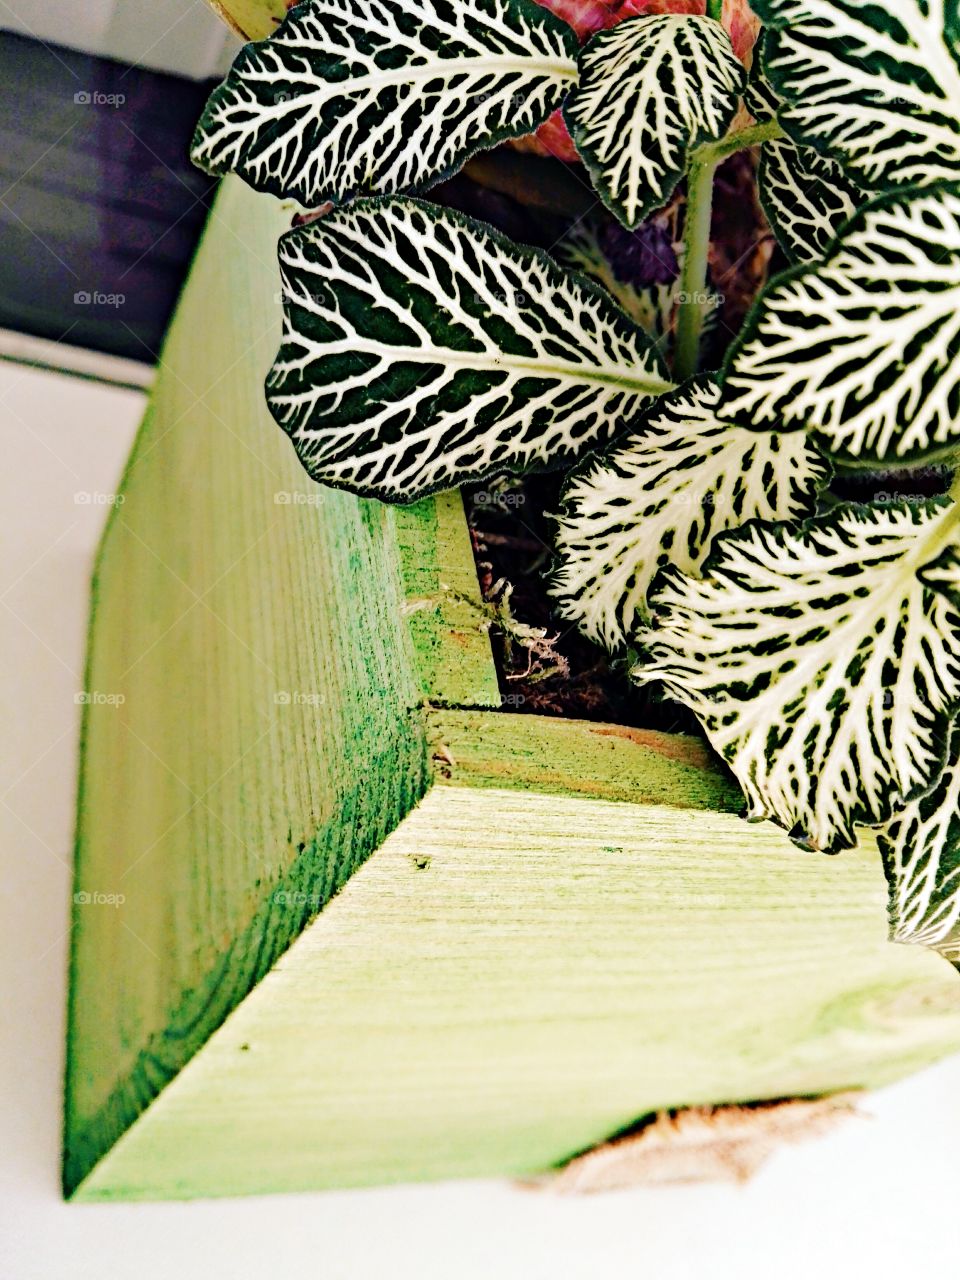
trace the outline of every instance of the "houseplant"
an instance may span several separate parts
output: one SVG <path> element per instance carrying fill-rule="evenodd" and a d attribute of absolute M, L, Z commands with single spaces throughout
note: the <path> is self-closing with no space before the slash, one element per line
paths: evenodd
<path fill-rule="evenodd" d="M 905 468 L 953 456 L 955 407 L 957 193 L 950 184 L 960 173 L 960 81 L 954 17 L 938 8 L 767 0 L 756 7 L 771 26 L 751 85 L 718 18 L 687 13 L 636 14 L 593 36 L 579 52 L 572 28 L 537 5 L 505 3 L 352 6 L 318 1 L 297 6 L 271 39 L 242 53 L 200 120 L 193 156 L 215 172 L 237 171 L 257 188 L 339 208 L 280 242 L 286 313 L 285 340 L 267 382 L 268 404 L 314 478 L 394 503 L 499 473 L 568 466 L 593 448 L 601 453 L 574 472 L 561 517 L 556 591 L 565 613 L 612 647 L 635 638 L 655 659 L 637 678 L 661 681 L 693 710 L 746 789 L 752 817 L 771 817 L 812 847 L 834 852 L 855 845 L 854 824 L 898 822 L 885 840 L 895 938 L 925 940 L 953 955 L 960 911 L 948 736 L 960 699 L 960 619 L 954 614 L 958 549 L 952 501 L 833 508 L 801 528 L 797 521 L 832 503 L 829 466 Z M 643 330 L 582 279 L 438 206 L 396 197 L 433 186 L 480 149 L 540 126 L 559 106 L 600 198 L 628 230 L 639 226 L 687 182 L 671 371 Z M 774 145 L 759 173 L 767 214 L 798 266 L 770 283 L 717 375 L 700 373 L 714 174 L 723 157 L 764 142 Z M 928 797 L 941 781 L 947 798 L 933 815 Z M 742 98 L 754 121 L 731 131 Z"/>
<path fill-rule="evenodd" d="M 276 287 L 267 242 L 291 215 L 231 185 L 224 193 L 164 357 L 163 379 L 102 551 L 91 653 L 90 687 L 123 687 L 122 719 L 94 700 L 87 708 L 77 893 L 126 877 L 128 898 L 112 918 L 77 903 L 68 1088 L 67 1185 L 88 1195 L 191 1194 L 541 1168 L 659 1106 L 823 1092 L 887 1079 L 957 1044 L 956 994 L 942 960 L 883 943 L 882 878 L 870 847 L 834 862 L 797 853 L 775 829 L 742 826 L 737 795 L 698 743 L 664 734 L 512 714 L 501 708 L 457 498 L 430 496 L 400 511 L 294 480 L 293 461 L 268 433 L 255 384 L 277 341 Z M 660 355 L 600 293 L 528 254 L 521 290 L 513 251 L 490 236 L 509 291 L 534 291 L 538 271 L 642 365 L 642 388 L 605 382 L 604 406 L 616 415 L 668 386 Z M 394 214 L 356 204 L 288 238 L 286 367 L 300 320 L 335 276 L 298 288 L 297 270 L 313 276 L 331 228 L 360 227 L 368 247 Z M 396 217 L 422 237 L 417 263 L 430 262 L 439 223 L 475 264 L 475 231 L 461 220 L 403 203 Z M 799 502 L 824 470 L 811 443 L 784 435 L 786 499 Z M 693 287 L 675 358 L 688 360 L 705 305 Z M 433 449 L 423 490 L 451 480 L 447 453 Z M 97 975 L 111 962 L 124 974 L 120 994 L 101 990 Z M 645 432 L 666 433 L 681 401 L 669 400 Z M 356 452 L 326 460 L 355 487 Z M 686 244 L 686 282 L 703 255 L 703 240 Z M 703 379 L 682 392 L 714 407 Z M 198 498 L 172 508 L 170 483 Z M 329 271 L 347 270 L 342 234 Z M 387 834 L 426 791 L 425 800 L 391 836 Z M 554 340 L 587 343 L 577 329 Z M 742 89 L 732 57 L 721 64 Z"/>

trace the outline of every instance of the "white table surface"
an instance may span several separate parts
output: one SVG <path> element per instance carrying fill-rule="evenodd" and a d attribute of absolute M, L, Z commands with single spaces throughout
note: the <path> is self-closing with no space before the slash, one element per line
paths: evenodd
<path fill-rule="evenodd" d="M 78 718 L 88 579 L 93 548 L 144 402 L 142 394 L 0 362 L 0 423 L 3 472 L 0 649 L 2 880 L 3 1017 L 0 1023 L 0 1276 L 5 1280 L 228 1280 L 309 1276 L 324 1280 L 613 1280 L 621 1278 L 767 1280 L 948 1276 L 960 1269 L 960 1058 L 948 1061 L 866 1100 L 865 1115 L 826 1137 L 779 1152 L 749 1185 L 630 1191 L 576 1199 L 481 1182 L 184 1204 L 72 1206 L 59 1201 L 58 1170 L 70 860 Z"/>

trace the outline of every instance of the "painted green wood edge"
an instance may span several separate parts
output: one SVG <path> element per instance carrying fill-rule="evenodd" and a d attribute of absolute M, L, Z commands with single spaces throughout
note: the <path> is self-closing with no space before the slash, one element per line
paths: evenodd
<path fill-rule="evenodd" d="M 161 1092 L 257 986 L 278 958 L 436 780 L 444 788 L 529 796 L 533 818 L 538 794 L 706 810 L 736 810 L 740 799 L 697 744 L 667 735 L 488 711 L 500 703 L 460 500 L 450 495 L 397 512 L 311 486 L 262 406 L 259 381 L 276 345 L 276 284 L 272 239 L 287 217 L 273 202 L 228 182 L 218 203 L 167 346 L 158 391 L 137 443 L 97 564 L 87 688 L 103 688 L 133 630 L 164 623 L 147 615 L 161 596 L 136 585 L 156 554 L 139 535 L 188 525 L 226 476 L 225 500 L 201 538 L 183 536 L 157 544 L 181 557 L 163 591 L 189 605 L 193 572 L 217 585 L 223 558 L 243 549 L 237 535 L 273 527 L 270 516 L 298 521 L 287 542 L 265 544 L 245 570 L 233 622 L 254 624 L 263 643 L 288 630 L 301 649 L 307 689 L 323 687 L 334 709 L 307 708 L 264 774 L 247 778 L 242 808 L 265 804 L 270 820 L 252 828 L 257 875 L 218 827 L 197 830 L 194 854 L 224 859 L 209 884 L 167 862 L 147 888 L 172 931 L 144 937 L 128 914 L 94 915 L 79 905 L 74 910 L 64 1184 L 71 1193 L 143 1110 L 163 1116 Z M 111 789 L 137 744 L 117 736 L 117 711 L 90 705 L 85 713 L 76 892 L 110 892 L 109 874 L 124 864 L 124 840 L 107 849 L 89 824 L 115 816 L 125 836 L 123 805 L 137 814 L 158 788 L 133 764 L 134 785 L 120 802 Z M 162 629 L 126 710 L 133 715 L 146 686 L 176 699 L 177 655 Z M 187 726 L 229 727 L 212 706 L 153 706 L 142 725 L 162 723 L 174 748 Z M 166 993 L 146 1021 L 137 1002 L 118 1008 L 133 965 Z M 219 397 L 177 400 L 190 367 L 213 379 Z M 353 735 L 316 734 L 339 715 L 344 689 L 352 690 Z M 101 1051 L 109 1018 L 122 1019 L 125 1060 Z M 276 576 L 277 600 L 302 604 L 297 618 L 269 599 L 273 583 L 255 574 L 261 558 Z M 216 685 L 223 663 L 203 657 L 196 682 Z M 260 678 L 250 664 L 234 673 L 235 696 Z M 203 786 L 203 761 L 189 755 L 181 775 Z M 277 512 L 274 484 L 305 499 Z M 266 457 L 276 476 L 268 487 L 249 479 Z M 306 661 L 319 647 L 337 659 L 330 669 Z M 90 1083 L 102 1095 L 93 1109 L 76 1103 Z M 191 479 L 200 486 L 179 509 L 174 497 Z M 319 780 L 313 771 L 332 763 L 340 771 Z M 340 635 L 362 636 L 362 642 L 336 648 Z M 348 599 L 339 588 L 345 580 L 357 587 Z"/>
<path fill-rule="evenodd" d="M 501 696 L 488 633 L 488 619 L 482 599 L 462 501 L 458 492 L 447 492 L 393 512 L 406 600 L 404 612 L 414 645 L 425 699 L 436 706 L 495 708 L 501 706 Z"/>
<path fill-rule="evenodd" d="M 732 779 L 722 772 L 703 743 L 694 738 L 603 723 L 501 712 L 431 710 L 427 723 L 435 781 L 448 785 L 517 789 L 532 792 L 735 813 L 743 811 L 742 795 Z"/>
<path fill-rule="evenodd" d="M 732 814 L 473 785 L 434 786 L 99 1165 L 78 1192 L 85 1202 L 294 1191 L 456 1177 L 523 1175 L 542 1171 L 655 1109 L 876 1087 L 960 1047 L 960 991 L 949 965 L 931 953 L 887 943 L 883 918 L 884 880 L 875 846 L 830 859 L 800 852 L 770 824 L 747 825 Z"/>
<path fill-rule="evenodd" d="M 280 339 L 274 240 L 290 220 L 281 206 L 231 180 L 222 188 L 166 345 L 154 394 L 127 467 L 95 563 L 85 688 L 123 694 L 124 707 L 85 706 L 81 738 L 65 1111 L 64 1184 L 68 1192 L 192 1055 L 330 897 L 421 797 L 428 780 L 423 704 L 426 700 L 483 701 L 496 681 L 488 641 L 466 578 L 472 559 L 456 495 L 399 513 L 312 485 L 263 407 L 261 380 Z M 198 891 L 186 852 L 176 841 L 191 816 L 176 809 L 179 787 L 206 796 L 212 770 L 181 747 L 181 739 L 203 735 L 207 718 L 269 775 L 267 750 L 276 747 L 276 773 L 261 781 L 247 769 L 234 795 L 213 796 L 209 829 L 190 830 L 199 864 L 213 857 L 197 908 L 182 904 Z M 227 691 L 238 704 L 260 698 L 240 729 L 204 702 L 224 674 L 224 659 L 207 653 L 237 641 L 230 663 L 242 658 L 247 629 L 267 647 L 270 678 L 250 660 Z M 156 807 L 156 851 L 128 882 L 122 872 L 137 834 L 124 810 Z M 130 886 L 155 862 L 170 865 L 171 885 L 155 876 L 155 911 L 175 919 L 175 937 L 161 939 L 151 932 L 150 905 L 138 904 Z M 153 974 L 131 1009 L 99 1003 L 95 988 L 104 969 L 135 989 L 137 967 Z M 210 583 L 213 606 L 226 605 L 227 624 L 184 636 L 179 613 L 201 615 L 194 598 Z M 258 748 L 260 714 L 287 717 L 282 733 Z M 246 549 L 253 554 L 240 569 L 262 593 L 231 585 L 230 570 Z M 115 916 L 91 911 L 98 894 L 127 899 Z M 293 635 L 286 652 L 274 657 L 273 629 Z M 287 622 L 291 598 L 303 608 L 304 623 Z M 236 867 L 210 841 L 217 840 L 239 855 Z M 323 707 L 290 705 L 303 695 L 323 699 Z M 220 500 L 218 520 L 205 526 L 203 512 Z M 260 848 L 248 859 L 236 829 Z M 328 734 L 318 759 L 317 724 Z M 327 665 L 312 661 L 318 638 Z M 448 578 L 460 593 L 446 600 Z M 438 597 L 424 605 L 425 585 Z M 142 710 L 153 689 L 159 701 Z"/>

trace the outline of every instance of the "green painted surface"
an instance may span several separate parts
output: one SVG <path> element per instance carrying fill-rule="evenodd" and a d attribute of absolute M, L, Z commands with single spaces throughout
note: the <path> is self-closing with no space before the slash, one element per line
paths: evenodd
<path fill-rule="evenodd" d="M 748 826 L 735 816 L 565 796 L 446 786 L 433 789 L 99 1166 L 80 1192 L 84 1200 L 204 1196 L 537 1172 L 601 1140 L 637 1116 L 662 1107 L 826 1092 L 882 1084 L 960 1046 L 960 987 L 950 966 L 931 953 L 885 942 L 883 875 L 875 847 L 833 859 L 799 852 L 771 826 Z"/>
<path fill-rule="evenodd" d="M 425 700 L 435 705 L 455 707 L 501 707 L 501 695 L 492 656 L 479 584 L 461 499 L 457 493 L 446 493 L 394 512 L 406 601 L 403 609 L 414 642 Z"/>
<path fill-rule="evenodd" d="M 261 39 L 270 34 L 284 17 L 288 6 L 284 0 L 206 0 L 220 17 L 240 35 L 248 39 Z"/>
<path fill-rule="evenodd" d="M 739 787 L 719 769 L 702 741 L 693 738 L 602 723 L 506 713 L 438 710 L 430 713 L 428 729 L 434 775 L 439 782 L 463 786 L 510 788 L 530 792 L 677 806 L 687 809 L 740 812 L 744 806 Z"/>
<path fill-rule="evenodd" d="M 87 689 L 113 699 L 86 707 L 78 823 L 67 1090 L 65 1182 L 71 1188 L 199 1047 L 319 909 L 415 803 L 427 783 L 423 703 L 427 697 L 459 701 L 469 687 L 480 702 L 496 686 L 488 642 L 475 609 L 442 601 L 410 613 L 409 594 L 426 571 L 439 584 L 441 558 L 460 581 L 472 564 L 465 540 L 451 556 L 459 532 L 454 499 L 438 499 L 404 514 L 312 484 L 264 407 L 261 382 L 278 346 L 281 315 L 274 243 L 291 216 L 274 201 L 229 181 L 222 190 L 169 338 L 151 407 L 136 443 L 95 572 Z"/>

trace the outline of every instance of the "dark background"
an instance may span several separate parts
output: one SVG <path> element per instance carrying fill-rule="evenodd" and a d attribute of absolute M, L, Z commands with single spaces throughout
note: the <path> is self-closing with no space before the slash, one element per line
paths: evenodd
<path fill-rule="evenodd" d="M 188 149 L 195 122 L 213 82 L 199 82 L 90 55 L 0 31 L 0 309 L 0 327 L 153 364 L 204 221 L 215 184 L 190 164 Z"/>

